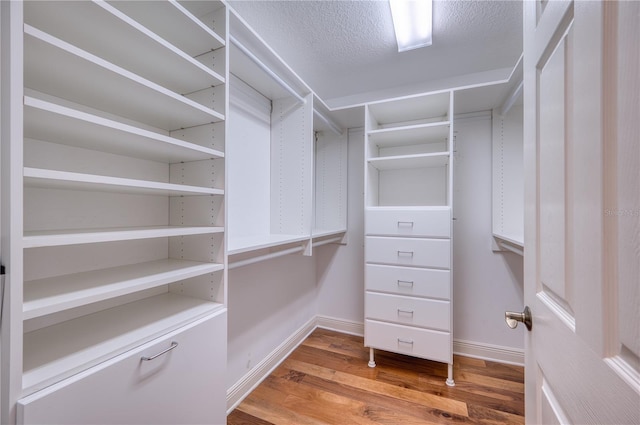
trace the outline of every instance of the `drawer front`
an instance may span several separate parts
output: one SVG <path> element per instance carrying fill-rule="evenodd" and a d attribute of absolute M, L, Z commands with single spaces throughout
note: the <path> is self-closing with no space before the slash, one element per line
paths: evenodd
<path fill-rule="evenodd" d="M 450 209 L 438 210 L 366 210 L 366 229 L 365 234 L 370 235 L 426 237 L 439 238 L 450 238 L 451 232 L 451 218 Z"/>
<path fill-rule="evenodd" d="M 444 331 L 450 331 L 451 317 L 449 301 L 433 300 L 386 294 L 367 293 L 365 296 L 365 315 L 367 319 L 372 319 L 392 322 Z"/>
<path fill-rule="evenodd" d="M 19 424 L 41 424 L 45 423 L 68 424 L 181 424 L 226 423 L 226 383 L 224 379 L 226 364 L 226 310 L 222 310 L 146 344 L 35 393 L 18 401 L 17 416 Z M 173 342 L 179 343 L 175 348 L 151 361 L 141 361 L 141 356 L 150 357 L 170 347 Z"/>
<path fill-rule="evenodd" d="M 450 333 L 416 328 L 407 326 L 387 323 L 370 320 L 365 320 L 365 346 L 437 361 L 447 363 L 452 363 L 452 342 Z"/>
<path fill-rule="evenodd" d="M 434 239 L 401 238 L 381 237 L 366 237 L 366 262 L 408 266 L 427 267 L 446 269 L 450 269 L 450 240 Z"/>
<path fill-rule="evenodd" d="M 367 264 L 365 267 L 365 284 L 366 290 L 390 293 L 402 295 L 416 296 L 441 299 L 450 301 L 451 293 L 450 270 L 435 270 L 404 267 Z"/>

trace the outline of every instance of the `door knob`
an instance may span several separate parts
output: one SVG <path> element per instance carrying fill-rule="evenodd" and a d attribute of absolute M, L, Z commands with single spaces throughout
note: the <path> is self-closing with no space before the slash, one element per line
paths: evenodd
<path fill-rule="evenodd" d="M 529 331 L 530 331 L 532 327 L 532 320 L 531 311 L 529 307 L 525 306 L 523 313 L 513 312 L 509 311 L 505 312 L 505 320 L 507 324 L 511 329 L 516 329 L 518 322 L 523 322 Z"/>

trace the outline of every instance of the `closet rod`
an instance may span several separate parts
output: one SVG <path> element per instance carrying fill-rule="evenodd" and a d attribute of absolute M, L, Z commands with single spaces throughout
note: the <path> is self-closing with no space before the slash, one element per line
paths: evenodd
<path fill-rule="evenodd" d="M 258 256 L 237 261 L 229 263 L 228 269 L 232 269 L 248 265 L 267 260 L 303 251 L 303 247 L 299 246 L 297 247 L 291 248 Z"/>
<path fill-rule="evenodd" d="M 342 131 L 334 122 L 314 108 L 314 114 L 323 121 L 323 122 L 327 124 L 332 131 L 338 135 L 342 135 Z"/>
<path fill-rule="evenodd" d="M 306 99 L 300 95 L 275 73 L 257 57 L 232 35 L 229 36 L 230 41 L 235 45 L 248 57 L 259 67 L 265 72 L 276 82 L 293 96 L 300 102 L 304 104 L 306 103 Z"/>
<path fill-rule="evenodd" d="M 338 237 L 336 237 L 320 241 L 316 242 L 313 243 L 312 246 L 315 247 L 333 243 L 341 243 L 343 239 L 342 235 Z"/>
<path fill-rule="evenodd" d="M 498 246 L 503 249 L 512 252 L 521 256 L 525 255 L 524 254 L 524 250 L 520 248 L 511 245 L 507 243 L 501 242 L 503 241 L 498 241 Z"/>

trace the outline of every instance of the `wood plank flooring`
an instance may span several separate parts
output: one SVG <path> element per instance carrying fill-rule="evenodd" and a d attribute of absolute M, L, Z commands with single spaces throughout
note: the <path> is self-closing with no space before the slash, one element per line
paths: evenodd
<path fill-rule="evenodd" d="M 376 350 L 376 368 L 368 368 L 368 350 L 363 345 L 363 338 L 317 328 L 307 339 L 228 416 L 227 425 L 310 424 L 450 424 L 524 424 L 524 371 L 521 367 L 458 356 L 454 357 L 454 371 L 455 387 L 446 387 L 447 365 L 439 363 Z"/>

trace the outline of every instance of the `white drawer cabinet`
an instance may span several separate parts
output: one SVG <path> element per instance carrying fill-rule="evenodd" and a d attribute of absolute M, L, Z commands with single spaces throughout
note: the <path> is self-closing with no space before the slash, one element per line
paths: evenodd
<path fill-rule="evenodd" d="M 446 300 L 450 300 L 450 271 L 409 267 L 390 266 L 373 264 L 367 264 L 365 267 L 365 283 L 367 291 L 371 291 L 430 298 Z"/>
<path fill-rule="evenodd" d="M 445 301 L 394 295 L 374 293 L 367 293 L 365 297 L 365 315 L 367 319 L 373 319 L 403 324 L 444 331 L 450 331 L 450 301 Z"/>
<path fill-rule="evenodd" d="M 378 263 L 382 264 L 427 267 L 442 269 L 449 269 L 450 265 L 450 241 L 446 239 L 390 238 L 392 237 L 366 237 L 365 259 L 367 263 Z"/>
<path fill-rule="evenodd" d="M 366 227 L 365 232 L 367 235 L 386 236 L 399 236 L 416 237 L 439 238 L 449 238 L 451 231 L 451 220 L 449 208 L 443 208 L 435 209 L 370 209 L 366 211 Z"/>
<path fill-rule="evenodd" d="M 452 214 L 454 150 L 455 134 L 453 127 L 453 91 L 443 91 L 405 98 L 389 99 L 365 105 L 365 293 L 365 346 L 370 348 L 369 367 L 375 367 L 374 350 L 380 349 L 448 363 L 447 385 L 453 386 L 452 291 Z"/>
<path fill-rule="evenodd" d="M 120 424 L 226 424 L 226 384 L 223 378 L 226 365 L 226 329 L 227 313 L 224 309 L 83 372 L 37 392 L 18 401 L 18 424 L 95 424 L 99 423 Z M 143 357 L 153 357 L 176 344 L 174 348 L 152 360 L 144 361 Z"/>
<path fill-rule="evenodd" d="M 365 339 L 369 347 L 400 353 L 447 363 L 451 362 L 452 352 L 449 332 L 422 329 L 410 326 L 394 324 L 367 319 L 365 322 Z"/>

